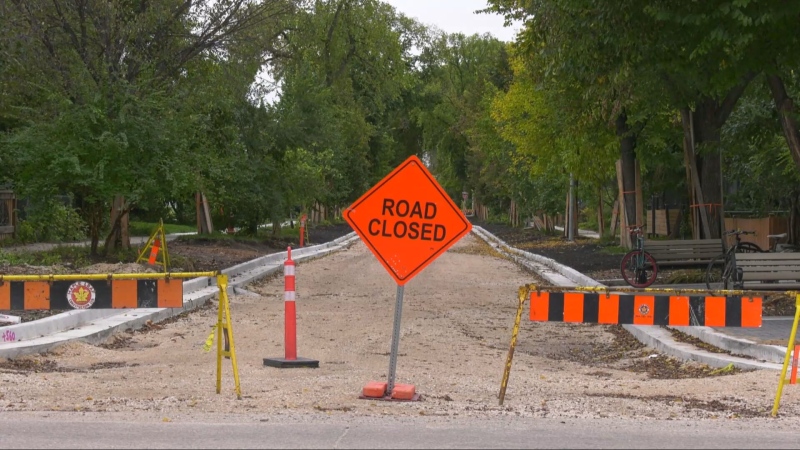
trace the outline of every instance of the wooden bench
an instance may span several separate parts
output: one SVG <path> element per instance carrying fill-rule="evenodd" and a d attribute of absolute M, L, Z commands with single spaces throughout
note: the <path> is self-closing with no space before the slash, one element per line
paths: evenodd
<path fill-rule="evenodd" d="M 644 250 L 651 254 L 659 266 L 706 266 L 716 257 L 722 254 L 724 250 L 722 239 L 701 239 L 699 240 L 645 240 L 644 245 Z"/>
<path fill-rule="evenodd" d="M 776 253 L 736 253 L 736 267 L 741 269 L 745 289 L 800 289 L 800 253 L 784 252 Z"/>

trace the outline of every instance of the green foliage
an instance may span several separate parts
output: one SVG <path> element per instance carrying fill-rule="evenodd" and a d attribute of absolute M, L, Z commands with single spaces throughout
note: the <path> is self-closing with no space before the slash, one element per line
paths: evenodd
<path fill-rule="evenodd" d="M 522 214 L 562 213 L 570 174 L 577 180 L 583 226 L 596 229 L 596 203 L 603 202 L 607 216 L 617 191 L 614 163 L 620 156 L 620 139 L 613 121 L 625 113 L 641 166 L 644 196 L 663 193 L 678 200 L 687 196 L 680 108 L 690 107 L 701 125 L 691 133 L 700 145 L 700 162 L 722 149 L 726 209 L 784 210 L 798 202 L 800 176 L 777 121 L 774 103 L 760 76 L 748 88 L 734 110 L 740 83 L 758 73 L 780 74 L 792 99 L 800 95 L 796 24 L 800 3 L 751 1 L 661 2 L 574 0 L 490 0 L 488 10 L 525 24 L 511 46 L 488 35 L 449 34 L 425 27 L 378 0 L 148 2 L 145 9 L 123 0 L 57 3 L 35 0 L 9 4 L 0 26 L 0 183 L 11 182 L 17 194 L 43 206 L 62 193 L 73 195 L 81 220 L 55 206 L 51 213 L 32 211 L 18 229 L 19 240 L 71 240 L 89 234 L 95 248 L 107 230 L 110 201 L 121 195 L 132 215 L 132 235 L 149 235 L 155 222 L 192 225 L 179 230 L 194 231 L 195 192 L 207 195 L 215 228 L 240 227 L 239 237 L 263 235 L 265 223 L 281 222 L 292 212 L 320 204 L 333 208 L 353 201 L 410 154 L 421 156 L 454 200 L 465 190 L 491 209 L 493 220 L 504 221 L 512 199 Z M 272 105 L 263 100 L 272 88 L 255 75 L 268 70 L 281 92 Z M 718 191 L 712 174 L 703 173 L 703 183 Z"/>
<path fill-rule="evenodd" d="M 47 251 L 33 252 L 4 252 L 0 249 L 0 263 L 4 264 L 15 265 L 50 266 L 67 262 L 74 268 L 79 269 L 95 263 L 90 256 L 87 248 L 82 246 L 60 246 Z"/>
<path fill-rule="evenodd" d="M 26 218 L 19 221 L 15 235 L 15 240 L 21 243 L 44 242 L 71 242 L 87 239 L 87 228 L 85 223 L 81 218 L 76 210 L 60 202 L 50 201 L 50 202 L 36 205 L 28 208 Z"/>

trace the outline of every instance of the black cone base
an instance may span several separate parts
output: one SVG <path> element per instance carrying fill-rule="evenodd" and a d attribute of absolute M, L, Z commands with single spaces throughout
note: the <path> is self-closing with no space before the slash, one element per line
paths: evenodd
<path fill-rule="evenodd" d="M 297 357 L 295 360 L 288 360 L 284 358 L 264 358 L 263 361 L 264 366 L 280 368 L 319 368 L 319 361 L 301 357 Z"/>

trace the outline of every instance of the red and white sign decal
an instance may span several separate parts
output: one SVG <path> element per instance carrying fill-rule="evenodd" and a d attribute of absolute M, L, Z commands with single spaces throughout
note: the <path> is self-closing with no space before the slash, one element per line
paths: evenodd
<path fill-rule="evenodd" d="M 79 281 L 74 283 L 68 288 L 67 295 L 67 300 L 72 307 L 76 309 L 89 309 L 94 303 L 96 299 L 96 293 L 94 288 L 90 283 Z"/>

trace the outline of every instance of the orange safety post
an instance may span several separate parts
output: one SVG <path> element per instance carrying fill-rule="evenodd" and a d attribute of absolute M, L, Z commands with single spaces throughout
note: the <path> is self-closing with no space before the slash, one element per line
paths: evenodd
<path fill-rule="evenodd" d="M 288 247 L 287 254 L 287 259 L 284 264 L 285 291 L 284 295 L 285 305 L 285 360 L 297 360 L 296 343 L 296 306 L 295 302 L 296 298 L 295 287 L 295 263 L 291 258 L 291 247 Z"/>
<path fill-rule="evenodd" d="M 795 345 L 793 350 L 792 371 L 791 370 L 790 384 L 796 384 L 798 365 L 798 350 L 797 345 Z"/>
<path fill-rule="evenodd" d="M 151 248 L 151 250 L 149 258 L 148 263 L 152 265 L 156 264 L 157 255 L 159 251 L 160 245 L 160 240 L 156 238 Z"/>
<path fill-rule="evenodd" d="M 305 230 L 306 224 L 307 215 L 303 214 L 301 217 L 300 221 L 299 238 L 299 247 L 304 247 Z"/>

